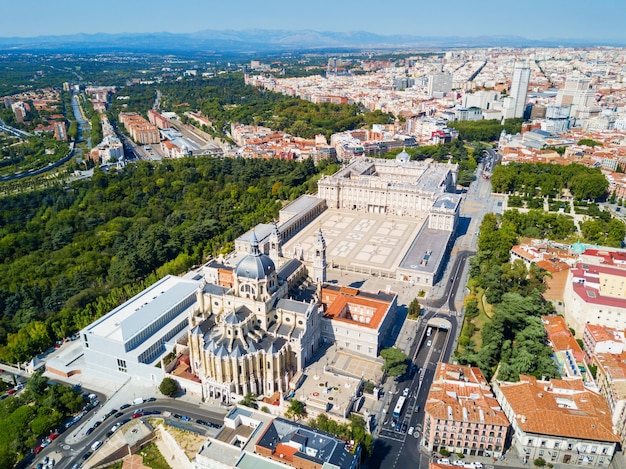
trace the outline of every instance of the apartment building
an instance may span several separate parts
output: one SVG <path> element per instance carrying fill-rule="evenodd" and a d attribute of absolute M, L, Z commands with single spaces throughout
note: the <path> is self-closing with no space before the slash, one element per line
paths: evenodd
<path fill-rule="evenodd" d="M 595 265 L 579 262 L 569 273 L 564 296 L 565 318 L 569 326 L 575 329 L 577 337 L 582 337 L 584 329 L 586 324 L 593 324 L 622 329 L 626 328 L 626 269 L 604 265 Z"/>
<path fill-rule="evenodd" d="M 509 426 L 509 421 L 496 400 L 488 383 L 478 368 L 444 363 L 439 363 L 424 409 L 423 444 L 429 451 L 438 451 L 442 449 L 467 455 L 500 457 L 503 453 Z"/>
<path fill-rule="evenodd" d="M 156 144 L 160 142 L 160 136 L 158 128 L 147 121 L 137 113 L 132 112 L 127 114 L 123 112 L 119 114 L 119 120 L 124 126 L 134 141 L 142 145 L 149 144 Z"/>
<path fill-rule="evenodd" d="M 555 379 L 548 381 L 538 380 L 534 377 L 521 375 L 519 382 L 494 382 L 494 391 L 497 399 L 511 424 L 512 433 L 510 454 L 512 452 L 526 463 L 531 463 L 540 457 L 552 464 L 581 465 L 596 467 L 608 467 L 617 448 L 619 437 L 614 431 L 609 408 L 603 396 L 584 387 L 581 378 Z"/>
<path fill-rule="evenodd" d="M 606 400 L 611 411 L 612 422 L 614 430 L 619 436 L 622 448 L 626 447 L 626 353 L 622 352 L 618 354 L 608 353 L 600 353 L 593 356 L 592 363 L 597 367 L 596 382 L 602 395 Z"/>

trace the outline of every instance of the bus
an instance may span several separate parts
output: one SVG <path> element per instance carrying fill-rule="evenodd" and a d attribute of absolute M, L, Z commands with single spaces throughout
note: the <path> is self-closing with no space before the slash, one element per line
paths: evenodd
<path fill-rule="evenodd" d="M 406 401 L 406 397 L 404 396 L 400 396 L 397 402 L 393 412 L 393 418 L 395 419 L 399 419 L 403 409 Z"/>

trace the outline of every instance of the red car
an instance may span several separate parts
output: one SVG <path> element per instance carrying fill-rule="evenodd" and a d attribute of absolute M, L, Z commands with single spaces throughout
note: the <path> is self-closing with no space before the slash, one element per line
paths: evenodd
<path fill-rule="evenodd" d="M 37 454 L 43 450 L 43 447 L 40 445 L 36 447 L 33 451 L 34 454 Z"/>
<path fill-rule="evenodd" d="M 8 396 L 9 395 L 12 395 L 16 393 L 18 391 L 15 389 L 11 389 L 7 391 Z"/>
<path fill-rule="evenodd" d="M 56 439 L 59 435 L 59 433 L 53 433 L 49 436 L 49 440 L 52 441 Z"/>
<path fill-rule="evenodd" d="M 139 412 L 135 412 L 132 416 L 133 419 L 135 419 L 143 416 L 143 413 Z"/>

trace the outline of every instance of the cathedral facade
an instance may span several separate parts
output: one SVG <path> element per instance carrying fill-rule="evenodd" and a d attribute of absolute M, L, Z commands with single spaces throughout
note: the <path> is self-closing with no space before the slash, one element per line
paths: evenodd
<path fill-rule="evenodd" d="M 288 391 L 291 378 L 312 358 L 319 345 L 322 311 L 316 294 L 305 300 L 288 299 L 289 287 L 306 279 L 308 271 L 299 260 L 290 260 L 277 270 L 275 260 L 260 251 L 257 239 L 253 233 L 249 253 L 238 262 L 233 271 L 232 285 L 223 286 L 205 282 L 198 293 L 199 309 L 190 317 L 189 340 L 190 363 L 192 371 L 201 380 L 204 397 L 220 398 L 229 403 L 234 395 L 243 396 L 249 393 L 264 395 Z M 275 238 L 270 254 L 275 258 L 279 257 L 280 242 Z M 320 231 L 318 239 L 320 256 L 324 255 L 325 245 Z M 316 277 L 326 278 L 323 272 L 316 272 Z"/>

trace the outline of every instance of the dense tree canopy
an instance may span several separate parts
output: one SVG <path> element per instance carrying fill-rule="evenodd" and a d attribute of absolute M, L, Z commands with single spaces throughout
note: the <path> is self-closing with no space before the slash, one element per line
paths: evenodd
<path fill-rule="evenodd" d="M 486 142 L 498 140 L 503 130 L 508 134 L 516 134 L 520 132 L 523 119 L 506 119 L 503 125 L 499 120 L 486 120 L 470 121 L 466 120 L 462 121 L 452 121 L 448 123 L 448 126 L 459 131 L 459 138 L 468 141 L 481 141 Z"/>
<path fill-rule="evenodd" d="M 224 137 L 231 123 L 262 125 L 300 137 L 309 138 L 322 133 L 328 138 L 334 133 L 377 123 L 393 123 L 393 116 L 379 111 L 369 112 L 355 105 L 324 103 L 318 104 L 244 84 L 243 75 L 236 73 L 221 75 L 208 79 L 201 78 L 160 83 L 158 87 L 162 94 L 162 107 L 175 110 L 181 114 L 185 111 L 201 111 L 212 123 L 214 128 L 206 130 L 217 137 Z M 146 113 L 153 103 L 156 91 L 156 85 L 134 85 L 123 89 L 118 94 L 129 96 L 129 100 L 116 104 L 114 115 L 124 103 L 127 109 Z"/>
<path fill-rule="evenodd" d="M 52 384 L 38 371 L 31 378 L 23 391 L 0 402 L 0 421 L 4 422 L 0 427 L 0 469 L 12 468 L 16 461 L 24 457 L 36 444 L 38 438 L 46 435 L 60 426 L 64 418 L 80 410 L 84 406 L 81 394 L 69 387 L 57 384 Z"/>
<path fill-rule="evenodd" d="M 513 193 L 517 192 L 525 195 L 560 196 L 563 189 L 567 188 L 577 200 L 590 199 L 600 199 L 605 196 L 608 188 L 608 182 L 604 176 L 598 168 L 591 168 L 575 163 L 565 165 L 537 163 L 511 163 L 506 165 L 499 165 L 494 169 L 491 181 L 494 192 L 505 193 L 509 192 Z"/>
<path fill-rule="evenodd" d="M 68 189 L 58 188 L 1 198 L 0 220 L 0 345 L 8 344 L 0 352 L 0 357 L 11 362 L 26 360 L 50 345 L 54 339 L 62 338 L 84 326 L 130 297 L 147 282 L 155 280 L 148 275 L 158 270 L 160 275 L 179 273 L 232 243 L 235 238 L 254 225 L 277 216 L 282 203 L 316 187 L 313 178 L 318 171 L 311 161 L 300 163 L 278 160 L 258 160 L 198 158 L 169 161 L 158 164 L 144 163 L 129 166 L 121 173 L 106 173 L 96 170 L 92 179 L 75 183 Z"/>

